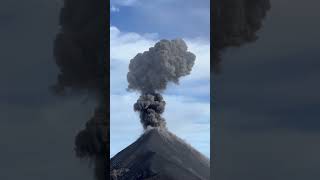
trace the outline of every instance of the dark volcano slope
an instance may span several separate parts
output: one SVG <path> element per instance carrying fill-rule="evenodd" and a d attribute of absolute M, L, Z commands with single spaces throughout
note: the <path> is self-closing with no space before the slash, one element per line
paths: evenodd
<path fill-rule="evenodd" d="M 176 136 L 166 130 L 156 129 L 152 129 L 147 131 L 136 141 L 125 149 L 120 152 L 111 159 L 110 175 L 112 180 L 149 180 L 153 179 L 162 180 L 210 180 L 210 166 L 209 160 L 189 145 L 184 142 Z"/>

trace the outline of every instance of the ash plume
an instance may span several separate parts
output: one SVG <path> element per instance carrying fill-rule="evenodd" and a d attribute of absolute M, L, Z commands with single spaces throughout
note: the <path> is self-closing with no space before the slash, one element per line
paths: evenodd
<path fill-rule="evenodd" d="M 258 39 L 257 32 L 261 29 L 263 21 L 265 18 L 267 13 L 270 9 L 271 5 L 269 0 L 217 0 L 213 2 L 213 16 L 212 20 L 213 26 L 213 56 L 214 60 L 212 64 L 213 65 L 212 69 L 213 69 L 215 73 L 219 73 L 220 70 L 221 54 L 224 50 L 230 47 L 239 47 L 247 43 L 253 42 Z"/>
<path fill-rule="evenodd" d="M 106 98 L 103 92 L 106 92 L 105 85 L 107 83 L 104 74 L 107 65 L 104 52 L 105 48 L 107 33 L 107 13 L 107 1 L 101 0 L 64 0 L 64 4 L 60 14 L 60 30 L 56 37 L 54 44 L 54 53 L 55 61 L 60 71 L 58 75 L 57 83 L 52 88 L 57 95 L 65 95 L 77 93 L 85 93 L 96 98 L 96 109 L 93 116 L 86 124 L 85 128 L 79 132 L 75 139 L 75 147 L 76 155 L 80 158 L 88 158 L 94 162 L 95 177 L 99 180 L 103 180 L 107 179 L 107 171 L 109 168 L 106 157 L 106 152 L 109 148 L 109 144 L 107 114 L 104 100 Z"/>
<path fill-rule="evenodd" d="M 190 74 L 196 57 L 193 53 L 189 52 L 186 43 L 181 39 L 176 39 L 174 40 L 162 40 L 157 43 L 147 51 L 137 54 L 134 58 L 130 60 L 129 71 L 127 75 L 128 85 L 128 90 L 134 90 L 139 91 L 141 95 L 137 102 L 134 105 L 134 110 L 140 112 L 140 120 L 145 130 L 148 126 L 155 127 L 165 128 L 165 119 L 160 115 L 164 112 L 165 106 L 165 102 L 160 93 L 166 89 L 167 85 L 171 82 L 179 85 L 179 78 Z"/>
<path fill-rule="evenodd" d="M 164 101 L 162 96 L 158 93 L 153 93 L 155 94 L 144 94 L 140 96 L 140 97 L 134 105 L 134 111 L 136 111 L 140 112 L 140 116 L 141 122 L 143 126 L 145 130 L 148 126 L 155 127 L 165 128 L 166 126 L 165 120 L 161 115 L 164 111 L 166 102 Z"/>

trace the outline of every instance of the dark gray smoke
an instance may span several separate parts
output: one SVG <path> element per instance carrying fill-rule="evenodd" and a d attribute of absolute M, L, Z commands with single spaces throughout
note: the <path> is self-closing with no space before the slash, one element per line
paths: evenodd
<path fill-rule="evenodd" d="M 270 8 L 270 0 L 216 0 L 212 2 L 213 4 L 213 16 L 212 20 L 213 26 L 212 32 L 213 30 L 213 63 L 212 63 L 214 72 L 217 73 L 220 71 L 221 53 L 224 50 L 229 47 L 238 47 L 248 43 L 256 41 L 258 39 L 257 32 L 261 29 L 264 18 L 265 19 L 267 12 Z"/>
<path fill-rule="evenodd" d="M 104 27 L 106 24 L 103 10 L 104 4 L 103 0 L 64 0 L 64 6 L 61 11 L 60 16 L 60 23 L 61 27 L 60 31 L 57 35 L 54 45 L 54 54 L 56 62 L 60 70 L 57 83 L 54 87 L 55 91 L 60 94 L 64 93 L 69 89 L 75 92 L 80 91 L 85 91 L 96 94 L 96 93 L 100 93 L 103 82 L 103 75 L 104 71 L 103 67 L 104 61 L 104 48 L 103 43 L 106 28 Z"/>
<path fill-rule="evenodd" d="M 211 69 L 215 74 L 219 74 L 221 70 L 221 62 L 222 60 L 221 55 L 227 48 L 234 47 L 239 47 L 244 45 L 248 43 L 255 42 L 258 38 L 257 32 L 262 28 L 264 18 L 266 18 L 267 12 L 271 9 L 270 0 L 213 0 L 212 3 L 212 11 L 213 15 L 211 19 L 211 23 L 213 24 L 212 32 L 213 48 L 213 63 L 211 63 Z M 213 118 L 213 128 L 211 132 L 211 137 L 217 137 L 216 132 L 216 119 L 218 118 Z M 211 162 L 214 164 L 216 155 L 215 150 L 216 144 L 216 139 L 213 138 L 213 144 L 212 142 L 213 152 L 213 157 Z M 215 92 L 212 94 L 216 94 Z"/>
<path fill-rule="evenodd" d="M 195 55 L 187 51 L 187 46 L 185 42 L 181 39 L 170 40 L 161 40 L 160 42 L 156 43 L 154 47 L 149 48 L 149 50 L 142 53 L 137 54 L 130 62 L 129 67 L 129 71 L 127 75 L 127 79 L 129 83 L 128 88 L 130 90 L 137 90 L 143 93 L 152 93 L 166 89 L 168 83 L 171 82 L 178 84 L 180 77 L 190 74 L 192 68 L 194 64 L 195 59 Z"/>
<path fill-rule="evenodd" d="M 174 40 L 162 40 L 157 43 L 146 52 L 137 54 L 130 62 L 129 67 L 129 71 L 127 75 L 127 79 L 129 83 L 128 90 L 135 90 L 141 92 L 142 94 L 138 100 L 134 105 L 134 110 L 140 112 L 140 118 L 144 128 L 149 127 L 147 126 L 165 128 L 165 119 L 160 115 L 164 112 L 165 106 L 165 102 L 159 93 L 166 89 L 168 83 L 172 82 L 178 85 L 180 77 L 190 74 L 196 57 L 193 53 L 189 52 L 186 43 L 181 39 L 176 39 Z"/>
<path fill-rule="evenodd" d="M 140 118 L 144 128 L 146 129 L 148 126 L 155 127 L 165 128 L 166 126 L 165 119 L 160 115 L 164 112 L 165 108 L 165 101 L 164 101 L 162 96 L 158 93 L 153 93 L 155 94 L 142 94 L 135 104 L 134 105 L 134 110 L 140 112 Z"/>
<path fill-rule="evenodd" d="M 109 112 L 106 112 L 106 107 L 105 98 L 109 96 L 104 96 L 103 92 L 107 92 L 104 85 L 108 83 L 109 77 L 104 77 L 104 73 L 107 65 L 105 57 L 107 30 L 107 1 L 103 0 L 64 0 L 64 5 L 61 11 L 60 18 L 60 23 L 61 27 L 60 31 L 57 35 L 54 45 L 54 54 L 56 63 L 60 71 L 57 83 L 53 86 L 53 90 L 60 95 L 64 95 L 72 93 L 85 93 L 94 97 L 97 101 L 97 107 L 93 117 L 87 123 L 84 129 L 77 134 L 75 141 L 75 146 L 76 155 L 80 158 L 88 158 L 94 161 L 95 177 L 99 180 L 103 180 L 107 179 L 107 171 L 109 168 L 109 164 L 107 160 L 107 150 L 109 149 L 108 122 L 107 118 Z"/>

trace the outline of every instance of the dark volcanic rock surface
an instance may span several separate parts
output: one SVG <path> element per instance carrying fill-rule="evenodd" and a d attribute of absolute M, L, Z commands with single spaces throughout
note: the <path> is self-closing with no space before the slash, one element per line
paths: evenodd
<path fill-rule="evenodd" d="M 210 180 L 210 164 L 209 159 L 205 157 L 196 150 L 179 138 L 166 130 L 152 129 L 146 132 L 136 141 L 125 149 L 120 152 L 111 159 L 111 179 L 116 180 L 142 180 L 146 179 L 169 180 Z"/>

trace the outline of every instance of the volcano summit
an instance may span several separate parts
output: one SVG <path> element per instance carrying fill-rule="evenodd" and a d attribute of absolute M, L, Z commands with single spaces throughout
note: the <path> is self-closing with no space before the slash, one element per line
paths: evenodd
<path fill-rule="evenodd" d="M 153 128 L 146 131 L 138 140 L 114 156 L 111 160 L 111 180 L 142 180 L 146 179 L 169 180 L 210 180 L 210 160 L 182 140 L 168 131 L 158 128 Z"/>
<path fill-rule="evenodd" d="M 130 62 L 127 77 L 128 83 L 128 90 L 134 90 L 142 93 L 133 107 L 135 112 L 139 112 L 141 122 L 145 131 L 138 140 L 111 158 L 110 171 L 110 178 L 114 180 L 149 180 L 153 179 L 162 180 L 210 180 L 210 167 L 209 159 L 204 156 L 200 153 L 168 130 L 166 126 L 166 122 L 162 115 L 165 110 L 166 103 L 160 93 L 166 89 L 168 83 L 172 83 L 179 84 L 179 78 L 190 74 L 195 61 L 196 57 L 193 53 L 189 52 L 186 43 L 181 39 L 173 40 L 162 40 L 157 43 L 147 51 L 137 54 Z"/>

